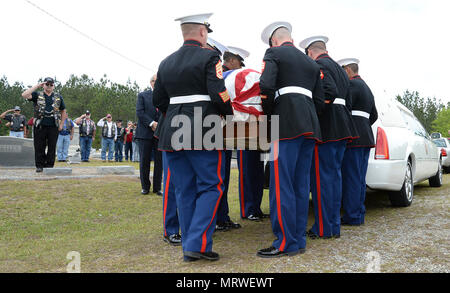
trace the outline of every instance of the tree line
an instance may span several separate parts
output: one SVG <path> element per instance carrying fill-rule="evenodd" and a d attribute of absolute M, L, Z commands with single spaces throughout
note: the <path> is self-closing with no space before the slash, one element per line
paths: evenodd
<path fill-rule="evenodd" d="M 71 75 L 69 79 L 64 83 L 59 82 L 55 78 L 55 92 L 60 93 L 63 97 L 69 117 L 74 119 L 82 115 L 88 110 L 91 112 L 91 118 L 96 122 L 110 113 L 114 120 L 120 119 L 124 121 L 136 121 L 136 103 L 138 93 L 144 90 L 139 87 L 136 82 L 129 81 L 125 84 L 113 83 L 105 74 L 98 82 L 86 75 L 77 76 Z M 34 114 L 33 103 L 25 101 L 20 94 L 28 88 L 23 83 L 17 82 L 10 84 L 5 76 L 0 79 L 0 113 L 13 108 L 16 106 L 21 106 L 21 112 L 29 120 Z M 5 125 L 5 120 L 0 125 L 0 136 L 9 135 L 9 130 Z M 93 147 L 99 149 L 101 144 L 100 131 L 97 131 Z"/>
<path fill-rule="evenodd" d="M 86 110 L 90 110 L 92 119 L 96 122 L 108 113 L 112 114 L 114 120 L 119 119 L 126 121 L 136 121 L 136 102 L 138 93 L 146 89 L 140 89 L 136 82 L 129 81 L 125 84 L 113 83 L 105 74 L 98 82 L 86 75 L 77 76 L 71 75 L 67 82 L 63 83 L 55 81 L 55 91 L 62 95 L 70 118 L 74 119 L 84 114 Z M 440 132 L 445 136 L 449 136 L 450 124 L 450 102 L 445 105 L 441 101 L 434 98 L 425 97 L 420 96 L 419 92 L 406 90 L 402 95 L 397 95 L 396 99 L 412 111 L 428 132 Z M 33 115 L 33 104 L 24 100 L 21 96 L 22 92 L 28 88 L 23 83 L 17 82 L 10 84 L 5 76 L 0 79 L 0 113 L 13 108 L 17 105 L 21 107 L 23 113 L 29 120 Z M 101 144 L 100 131 L 97 131 L 96 138 L 92 147 L 99 149 Z M 0 125 L 0 136 L 4 135 L 8 135 L 9 131 L 5 126 L 4 120 Z"/>
<path fill-rule="evenodd" d="M 448 132 L 450 129 L 450 102 L 445 105 L 438 99 L 429 97 L 425 98 L 420 96 L 419 92 L 406 90 L 402 96 L 398 95 L 397 94 L 396 99 L 411 111 L 429 133 L 434 132 L 440 132 L 444 137 L 448 137 L 450 135 Z"/>

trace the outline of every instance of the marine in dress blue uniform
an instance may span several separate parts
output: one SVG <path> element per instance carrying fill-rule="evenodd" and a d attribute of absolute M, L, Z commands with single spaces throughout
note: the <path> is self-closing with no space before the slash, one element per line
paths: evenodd
<path fill-rule="evenodd" d="M 200 129 L 201 139 L 212 127 L 203 125 L 203 120 L 209 115 L 220 115 L 224 116 L 233 114 L 230 98 L 224 84 L 222 73 L 222 66 L 219 54 L 215 50 L 205 49 L 208 34 L 211 30 L 207 21 L 212 14 L 206 14 L 180 18 L 184 41 L 183 46 L 160 63 L 153 98 L 154 105 L 166 116 L 160 126 L 159 149 L 165 152 L 174 186 L 181 230 L 183 254 L 185 261 L 194 261 L 199 259 L 218 260 L 220 255 L 212 251 L 212 235 L 215 230 L 217 210 L 224 190 L 225 160 L 223 150 L 206 150 L 202 144 L 200 148 L 196 144 L 195 128 Z M 184 126 L 190 130 L 190 140 L 183 136 L 179 142 L 184 146 L 180 149 L 171 143 L 174 134 L 179 132 Z M 186 125 L 177 123 L 180 119 L 184 121 Z M 195 115 L 201 111 L 201 116 Z"/>
<path fill-rule="evenodd" d="M 248 219 L 254 221 L 258 221 L 263 217 L 269 217 L 263 213 L 260 208 L 263 194 L 264 172 L 263 162 L 260 159 L 260 151 L 237 150 L 237 160 L 239 172 L 239 192 L 240 214 L 242 219 Z M 227 231 L 231 229 L 236 229 L 241 227 L 239 223 L 234 223 L 230 218 L 228 214 L 229 212 L 227 198 L 227 194 L 231 168 L 232 151 L 226 150 L 226 181 L 225 179 L 226 190 L 220 204 L 216 229 L 220 231 Z M 235 70 L 245 67 L 244 61 L 250 54 L 245 50 L 237 47 L 227 46 L 223 55 L 224 61 L 223 69 L 224 73 L 224 80 Z"/>
<path fill-rule="evenodd" d="M 365 216 L 365 208 L 364 204 L 366 192 L 366 176 L 370 151 L 371 148 L 375 147 L 375 143 L 371 125 L 378 119 L 378 115 L 373 95 L 370 89 L 359 74 L 359 60 L 354 58 L 338 60 L 338 64 L 342 66 L 350 79 L 350 88 L 352 99 L 352 115 L 360 137 L 348 144 L 344 156 L 342 168 L 343 186 L 342 201 L 344 214 L 340 222 L 344 225 L 360 225 L 364 224 Z"/>
<path fill-rule="evenodd" d="M 342 178 L 341 169 L 347 142 L 358 135 L 351 116 L 351 98 L 348 78 L 345 72 L 328 54 L 326 50 L 327 37 L 321 36 L 315 36 L 303 40 L 300 45 L 306 52 L 320 67 L 320 72 L 325 98 L 325 107 L 319 118 L 322 136 L 322 142 L 315 145 L 314 158 L 311 167 L 311 187 L 315 218 L 315 222 L 307 234 L 312 238 L 323 237 L 323 238 L 340 237 L 340 211 L 342 196 Z"/>
<path fill-rule="evenodd" d="M 254 150 L 237 150 L 237 160 L 239 172 L 239 191 L 240 213 L 241 218 L 256 221 L 260 220 L 269 216 L 264 214 L 260 208 L 263 196 L 264 174 L 264 163 L 261 159 L 261 152 Z M 251 55 L 247 51 L 237 47 L 228 46 L 229 51 L 224 54 L 224 67 L 227 66 L 232 70 L 240 69 L 240 68 L 245 67 L 244 60 Z"/>
<path fill-rule="evenodd" d="M 215 231 L 220 231 L 224 232 L 233 229 L 237 229 L 241 228 L 241 224 L 233 222 L 229 216 L 228 195 L 230 176 L 231 170 L 232 150 L 225 150 L 225 170 L 224 187 L 224 191 L 218 208 L 217 215 L 217 219 L 216 224 Z M 209 37 L 207 43 L 208 47 L 215 50 L 222 56 L 229 50 L 229 48 L 217 41 Z M 223 71 L 223 75 L 224 79 L 225 79 L 230 70 L 225 64 L 222 67 Z"/>
<path fill-rule="evenodd" d="M 181 245 L 181 237 L 179 233 L 180 229 L 179 221 L 176 202 L 176 190 L 173 181 L 172 176 L 168 162 L 165 152 L 162 152 L 163 160 L 163 175 L 164 179 L 163 186 L 163 236 L 164 241 L 172 245 L 177 246 Z"/>
<path fill-rule="evenodd" d="M 277 22 L 268 26 L 262 33 L 262 41 L 272 46 L 265 53 L 260 85 L 263 110 L 266 115 L 279 115 L 279 140 L 272 141 L 271 150 L 273 154 L 273 159 L 270 163 L 270 187 L 269 192 L 272 229 L 276 239 L 269 248 L 258 250 L 257 255 L 264 258 L 268 258 L 293 255 L 304 252 L 306 247 L 306 230 L 308 215 L 310 184 L 310 169 L 315 143 L 321 136 L 319 123 L 316 110 L 321 111 L 323 104 L 323 88 L 321 83 L 319 66 L 293 45 L 291 34 L 292 29 L 290 24 L 285 22 Z"/>

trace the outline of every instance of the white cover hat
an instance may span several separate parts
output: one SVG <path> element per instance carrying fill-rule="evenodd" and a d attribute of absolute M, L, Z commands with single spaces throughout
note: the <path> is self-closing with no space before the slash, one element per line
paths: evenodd
<path fill-rule="evenodd" d="M 358 59 L 354 58 L 344 58 L 346 59 L 342 59 L 336 62 L 338 63 L 341 67 L 346 66 L 350 64 L 359 64 L 360 61 Z"/>
<path fill-rule="evenodd" d="M 247 51 L 243 49 L 237 47 L 229 46 L 228 47 L 228 51 L 233 54 L 240 56 L 243 60 L 244 59 L 248 57 L 249 57 L 250 53 Z"/>
<path fill-rule="evenodd" d="M 325 36 L 314 36 L 305 39 L 299 43 L 299 46 L 304 49 L 307 49 L 312 43 L 320 41 L 325 43 L 326 44 L 328 42 L 329 38 Z"/>
<path fill-rule="evenodd" d="M 264 43 L 270 45 L 270 40 L 274 32 L 278 29 L 282 27 L 283 27 L 287 28 L 291 33 L 292 31 L 292 27 L 290 23 L 286 22 L 274 22 L 266 27 L 263 31 L 261 35 L 261 38 Z"/>
<path fill-rule="evenodd" d="M 190 23 L 195 24 L 202 24 L 206 26 L 208 30 L 209 33 L 213 32 L 212 31 L 210 28 L 210 24 L 208 23 L 208 19 L 214 14 L 212 13 L 208 13 L 204 14 L 199 14 L 182 17 L 175 19 L 175 21 L 180 21 L 180 23 L 181 25 Z"/>
<path fill-rule="evenodd" d="M 209 37 L 208 36 L 207 44 L 211 46 L 212 47 L 216 48 L 221 54 L 222 55 L 227 51 L 229 51 L 229 48 L 228 48 L 224 45 L 217 41 Z"/>

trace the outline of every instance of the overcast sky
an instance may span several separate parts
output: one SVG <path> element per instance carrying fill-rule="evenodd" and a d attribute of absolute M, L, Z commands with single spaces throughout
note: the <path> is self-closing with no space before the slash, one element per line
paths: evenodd
<path fill-rule="evenodd" d="M 449 26 L 449 1 L 426 0 L 382 0 L 376 1 L 354 0 L 291 1 L 283 0 L 238 1 L 184 0 L 149 1 L 129 0 L 29 0 L 69 25 L 133 61 L 122 58 L 69 28 L 23 0 L 0 1 L 0 29 L 2 33 L 0 47 L 0 76 L 5 75 L 10 83 L 20 81 L 28 85 L 35 85 L 40 77 L 53 76 L 64 83 L 72 73 L 76 75 L 86 74 L 98 81 L 105 73 L 114 82 L 124 83 L 128 80 L 135 81 L 143 88 L 148 85 L 151 75 L 155 73 L 161 60 L 180 47 L 182 40 L 179 24 L 174 19 L 185 15 L 211 12 L 215 14 L 209 20 L 214 31 L 210 36 L 226 45 L 240 47 L 252 53 L 246 62 L 247 67 L 260 70 L 262 59 L 267 48 L 260 38 L 263 28 L 274 21 L 287 21 L 292 23 L 295 46 L 304 38 L 314 35 L 322 34 L 329 37 L 328 49 L 330 56 L 336 60 L 348 57 L 360 58 L 360 73 L 376 95 L 399 95 L 406 89 L 419 91 L 422 96 L 436 97 L 450 103 L 450 62 L 447 55 L 450 50 Z"/>

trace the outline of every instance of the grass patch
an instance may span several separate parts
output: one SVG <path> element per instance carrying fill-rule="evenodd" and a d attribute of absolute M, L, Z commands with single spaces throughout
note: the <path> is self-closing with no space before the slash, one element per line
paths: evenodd
<path fill-rule="evenodd" d="M 423 259 L 416 259 L 426 255 L 437 269 L 448 268 L 447 263 L 439 264 L 437 255 L 448 250 L 448 232 L 441 235 L 421 233 L 427 242 L 431 237 L 443 249 L 431 248 L 425 252 L 423 245 L 417 244 L 406 236 L 411 227 L 411 222 L 428 219 L 428 214 L 434 214 L 435 220 L 448 223 L 448 196 L 450 188 L 450 175 L 446 175 L 444 186 L 436 190 L 423 185 L 417 188 L 415 201 L 409 209 L 395 209 L 390 206 L 386 193 L 372 193 L 368 194 L 366 226 L 343 228 L 340 240 L 308 240 L 307 253 L 298 257 L 274 259 L 260 259 L 255 256 L 257 250 L 270 246 L 274 238 L 269 220 L 257 223 L 239 220 L 238 171 L 232 169 L 229 202 L 231 218 L 244 226 L 239 230 L 228 232 L 219 232 L 214 235 L 214 250 L 221 254 L 221 260 L 213 263 L 201 261 L 194 264 L 182 262 L 182 248 L 168 246 L 162 239 L 162 198 L 153 194 L 145 196 L 140 194 L 140 179 L 126 179 L 115 177 L 106 177 L 102 179 L 20 182 L 0 181 L 0 272 L 65 272 L 67 263 L 66 256 L 69 251 L 80 251 L 82 272 L 251 272 L 259 273 L 282 272 L 308 272 L 365 271 L 365 253 L 372 250 L 380 250 L 385 254 L 382 269 L 386 271 L 408 271 L 398 266 L 398 262 L 411 265 L 426 264 L 419 271 L 433 271 Z M 417 222 L 416 229 L 428 230 L 439 224 L 429 221 Z M 103 163 L 98 160 L 81 166 L 126 165 L 130 163 Z M 266 189 L 262 208 L 264 212 L 269 213 L 268 194 Z M 313 224 L 313 214 L 310 208 L 308 228 Z M 399 253 L 410 260 L 395 259 L 395 253 Z M 402 236 L 406 239 L 402 247 Z M 132 163 L 137 169 L 139 163 Z"/>

